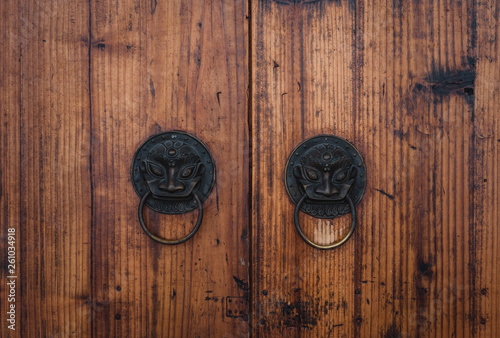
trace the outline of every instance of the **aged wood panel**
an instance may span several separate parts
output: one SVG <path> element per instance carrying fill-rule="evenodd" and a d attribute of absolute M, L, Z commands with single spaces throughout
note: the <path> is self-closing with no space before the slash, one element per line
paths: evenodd
<path fill-rule="evenodd" d="M 247 52 L 247 3 L 243 1 L 91 1 L 92 31 L 91 71 L 92 133 L 92 165 L 94 200 L 93 255 L 93 297 L 95 307 L 93 333 L 97 336 L 245 336 L 248 332 L 248 292 L 249 270 L 248 224 L 249 162 L 247 112 L 248 61 Z M 132 158 L 138 146 L 152 134 L 173 129 L 184 130 L 199 137 L 210 149 L 217 165 L 217 182 L 213 192 L 204 203 L 204 218 L 200 231 L 187 243 L 171 247 L 155 243 L 144 234 L 137 219 L 137 209 L 139 202 L 129 178 Z M 197 211 L 181 216 L 165 216 L 146 211 L 146 221 L 155 232 L 168 238 L 184 236 L 192 227 L 197 215 Z"/>
<path fill-rule="evenodd" d="M 320 251 L 306 245 L 296 233 L 293 223 L 294 208 L 287 195 L 284 184 L 284 168 L 288 155 L 301 140 L 323 133 L 334 134 L 355 142 L 355 112 L 359 87 L 354 79 L 357 71 L 355 24 L 356 8 L 354 4 L 327 1 L 312 3 L 298 2 L 252 1 L 252 139 L 253 181 L 252 290 L 252 328 L 256 334 L 266 336 L 293 335 L 305 332 L 327 337 L 330 333 L 351 336 L 355 333 L 352 324 L 354 312 L 354 270 L 355 238 L 334 251 Z M 304 231 L 318 242 L 324 244 L 344 233 L 348 220 L 318 222 L 312 218 L 301 215 Z M 363 213 L 359 218 L 360 228 L 366 221 Z M 366 150 L 364 145 L 358 143 L 363 154 Z"/>
<path fill-rule="evenodd" d="M 252 53 L 253 195 L 253 276 L 252 280 L 253 330 L 262 335 L 277 334 L 323 336 L 493 336 L 498 333 L 498 223 L 498 121 L 494 118 L 498 112 L 498 6 L 495 2 L 413 1 L 340 2 L 261 1 L 252 2 Z M 287 197 L 282 178 L 286 158 L 295 145 L 303 139 L 321 133 L 335 134 L 353 141 L 364 156 L 368 169 L 368 185 L 365 197 L 358 207 L 358 227 L 354 236 L 346 245 L 332 252 L 317 251 L 304 244 L 293 228 L 293 206 Z M 336 238 L 346 221 L 333 226 L 304 217 L 309 234 L 321 243 Z"/>
<path fill-rule="evenodd" d="M 358 115 L 360 140 L 372 145 L 366 156 L 376 174 L 371 180 L 373 188 L 391 195 L 384 199 L 376 198 L 365 216 L 379 220 L 371 224 L 378 229 L 373 233 L 367 229 L 359 234 L 360 255 L 356 263 L 362 273 L 356 288 L 360 290 L 355 317 L 363 319 L 356 331 L 363 335 L 385 332 L 424 336 L 490 336 L 497 332 L 494 301 L 488 307 L 482 304 L 500 290 L 495 271 L 498 261 L 493 254 L 498 248 L 496 229 L 499 220 L 493 216 L 500 202 L 491 192 L 495 181 L 492 170 L 498 162 L 498 148 L 492 141 L 496 129 L 492 119 L 498 107 L 481 108 L 498 88 L 482 68 L 489 62 L 480 49 L 488 46 L 486 39 L 478 40 L 478 28 L 496 34 L 487 25 L 480 11 L 492 11 L 487 3 L 441 1 L 437 3 L 423 1 L 407 3 L 371 3 L 364 6 L 363 35 L 364 44 L 362 76 L 363 97 Z M 485 122 L 490 126 L 488 140 L 479 134 Z M 498 63 L 488 70 L 498 74 Z M 364 284 L 360 280 L 375 281 Z M 378 322 L 371 320 L 375 314 Z"/>
<path fill-rule="evenodd" d="M 361 335 L 385 333 L 418 336 L 470 336 L 474 331 L 472 317 L 477 309 L 474 303 L 475 286 L 471 279 L 471 271 L 477 265 L 474 248 L 469 243 L 474 240 L 471 228 L 474 219 L 471 193 L 474 176 L 471 160 L 475 152 L 470 146 L 473 128 L 474 94 L 474 49 L 471 45 L 474 10 L 471 3 L 421 1 L 406 3 L 390 3 L 376 2 L 365 5 L 362 24 L 364 52 L 361 76 L 363 96 L 360 101 L 358 113 L 358 133 L 360 141 L 370 145 L 367 149 L 367 160 L 375 175 L 371 176 L 372 198 L 364 213 L 374 220 L 357 234 L 356 287 L 358 291 L 355 317 L 361 319 L 355 330 Z"/>
<path fill-rule="evenodd" d="M 474 234 L 473 241 L 477 265 L 473 271 L 473 275 L 475 304 L 477 311 L 473 312 L 473 328 L 477 335 L 488 337 L 498 336 L 500 332 L 500 264 L 499 256 L 500 252 L 500 234 L 499 230 L 500 218 L 500 118 L 500 44 L 498 40 L 500 36 L 500 3 L 496 1 L 479 1 L 474 3 L 476 26 L 472 20 L 471 25 L 475 30 L 470 43 L 475 50 L 476 71 L 475 92 L 475 106 L 472 118 L 474 122 L 473 137 L 473 144 L 474 155 L 470 160 L 473 164 L 474 182 L 472 182 L 474 205 Z"/>
<path fill-rule="evenodd" d="M 7 313 L 10 309 L 11 303 L 7 300 L 11 287 L 7 285 L 9 273 L 8 253 L 7 248 L 8 228 L 14 228 L 19 241 L 14 245 L 18 264 L 14 267 L 19 271 L 20 246 L 20 197 L 19 188 L 21 179 L 20 168 L 20 113 L 20 64 L 19 60 L 20 50 L 18 8 L 5 2 L 0 2 L 1 23 L 0 44 L 3 50 L 0 54 L 0 206 L 1 220 L 0 229 L 1 233 L 0 254 L 0 282 L 0 310 L 2 314 L 2 319 L 0 323 L 0 335 L 7 336 L 9 331 L 7 326 L 11 325 L 7 320 Z M 18 324 L 21 311 L 21 297 L 19 286 L 16 293 L 16 318 Z"/>
<path fill-rule="evenodd" d="M 11 226 L 17 228 L 17 319 L 16 332 L 6 331 L 6 318 L 2 315 L 2 333 L 15 333 L 20 336 L 62 336 L 90 334 L 91 311 L 90 302 L 90 218 L 91 199 L 89 161 L 90 143 L 88 51 L 89 15 L 87 2 L 50 1 L 2 2 L 2 85 L 1 89 L 2 123 L 2 231 Z M 2 265 L 4 256 L 6 243 L 2 243 Z M 2 291 L 2 313 L 6 299 Z"/>

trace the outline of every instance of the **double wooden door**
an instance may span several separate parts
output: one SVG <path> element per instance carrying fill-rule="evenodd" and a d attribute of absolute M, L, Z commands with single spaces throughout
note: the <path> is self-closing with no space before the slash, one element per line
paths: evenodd
<path fill-rule="evenodd" d="M 500 335 L 500 195 L 500 23 L 500 3 L 493 0 L 417 0 L 413 1 L 281 0 L 23 0 L 1 2 L 0 141 L 1 278 L 1 336 L 45 336 L 166 336 L 170 337 L 317 336 L 396 337 L 400 336 L 489 337 Z M 134 152 L 150 135 L 169 130 L 184 130 L 200 138 L 209 147 L 217 167 L 216 186 L 205 203 L 202 227 L 190 241 L 176 246 L 159 245 L 144 234 L 137 219 L 138 200 L 129 173 Z M 357 228 L 352 238 L 340 248 L 325 251 L 311 248 L 299 237 L 293 225 L 293 204 L 286 194 L 284 172 L 287 157 L 298 143 L 317 134 L 333 134 L 353 142 L 365 159 L 368 177 L 365 196 L 357 207 Z M 349 216 L 330 220 L 301 216 L 305 233 L 320 244 L 335 242 L 349 226 Z M 189 232 L 197 218 L 196 212 L 173 216 L 144 212 L 152 230 L 165 237 L 179 237 Z M 16 332 L 8 329 L 7 228 L 16 228 Z"/>

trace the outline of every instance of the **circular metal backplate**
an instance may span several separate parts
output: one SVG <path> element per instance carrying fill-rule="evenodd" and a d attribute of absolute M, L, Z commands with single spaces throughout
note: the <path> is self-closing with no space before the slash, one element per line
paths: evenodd
<path fill-rule="evenodd" d="M 194 136 L 181 131 L 169 131 L 152 136 L 139 147 L 134 156 L 131 169 L 132 183 L 137 194 L 142 198 L 150 190 L 152 194 L 145 203 L 154 211 L 166 214 L 180 214 L 193 210 L 198 206 L 192 193 L 196 193 L 202 202 L 208 197 L 215 183 L 215 163 L 206 145 Z"/>
<path fill-rule="evenodd" d="M 296 205 L 304 194 L 309 194 L 301 207 L 301 211 L 314 217 L 321 218 L 334 218 L 350 212 L 349 205 L 345 199 L 347 193 L 354 204 L 358 204 L 364 194 L 366 186 L 366 166 L 358 150 L 349 142 L 342 138 L 331 135 L 319 135 L 301 142 L 293 151 L 288 158 L 285 170 L 285 182 L 288 195 Z"/>

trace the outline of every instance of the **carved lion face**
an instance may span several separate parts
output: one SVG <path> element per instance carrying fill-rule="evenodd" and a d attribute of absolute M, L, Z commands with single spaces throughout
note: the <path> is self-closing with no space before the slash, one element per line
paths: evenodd
<path fill-rule="evenodd" d="M 357 170 L 348 154 L 343 150 L 332 145 L 320 144 L 308 150 L 301 159 L 300 164 L 296 165 L 293 170 L 294 175 L 307 195 L 309 199 L 324 201 L 336 201 L 344 199 L 349 190 L 353 184 L 356 176 Z"/>
<path fill-rule="evenodd" d="M 153 147 L 141 164 L 141 168 L 145 179 L 154 197 L 165 198 L 181 198 L 189 196 L 200 180 L 205 168 L 195 150 L 189 145 L 181 141 L 172 140 L 168 140 Z"/>

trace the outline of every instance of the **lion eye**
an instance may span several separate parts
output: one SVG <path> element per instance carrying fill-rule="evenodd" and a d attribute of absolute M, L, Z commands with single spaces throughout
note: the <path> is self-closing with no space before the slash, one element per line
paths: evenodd
<path fill-rule="evenodd" d="M 163 177 L 164 175 L 164 170 L 160 166 L 150 162 L 148 164 L 148 171 L 153 175 L 159 177 Z"/>
<path fill-rule="evenodd" d="M 188 178 L 192 176 L 194 172 L 195 168 L 195 166 L 193 165 L 191 166 L 189 166 L 182 169 L 180 173 L 181 178 Z"/>
<path fill-rule="evenodd" d="M 314 169 L 309 167 L 306 167 L 305 170 L 306 177 L 311 181 L 316 181 L 320 178 L 319 177 L 317 170 Z"/>
<path fill-rule="evenodd" d="M 336 174 L 334 178 L 336 181 L 340 182 L 344 181 L 347 176 L 347 172 L 345 169 L 344 171 L 340 171 L 342 172 Z"/>

